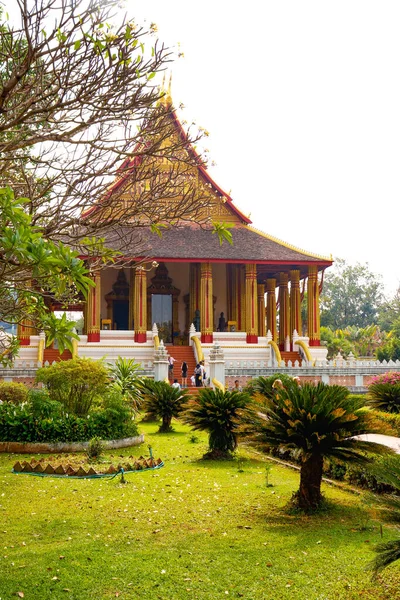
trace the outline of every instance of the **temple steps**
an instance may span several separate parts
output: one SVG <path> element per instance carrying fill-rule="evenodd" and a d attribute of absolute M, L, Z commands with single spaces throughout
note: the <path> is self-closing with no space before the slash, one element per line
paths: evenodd
<path fill-rule="evenodd" d="M 301 358 L 298 352 L 291 351 L 289 352 L 281 351 L 281 356 L 286 365 L 287 365 L 290 360 L 294 365 L 295 361 L 298 361 L 301 366 Z"/>
<path fill-rule="evenodd" d="M 60 353 L 58 349 L 50 348 L 45 348 L 43 361 L 51 363 L 60 361 L 69 360 L 72 358 L 72 353 L 68 350 L 64 350 L 62 354 L 60 356 Z"/>
<path fill-rule="evenodd" d="M 188 387 L 192 389 L 190 378 L 193 374 L 196 366 L 196 362 L 194 354 L 193 347 L 189 346 L 167 346 L 167 350 L 168 354 L 174 358 L 176 362 L 174 364 L 173 378 L 177 378 L 180 384 L 181 382 L 181 366 L 183 361 L 187 362 L 188 368 Z"/>

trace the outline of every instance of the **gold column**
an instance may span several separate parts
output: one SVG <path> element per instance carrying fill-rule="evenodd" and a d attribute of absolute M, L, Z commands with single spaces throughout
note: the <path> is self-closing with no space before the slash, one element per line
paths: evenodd
<path fill-rule="evenodd" d="M 19 342 L 20 346 L 26 346 L 30 345 L 30 336 L 34 334 L 34 329 L 32 326 L 32 320 L 25 318 L 22 322 L 18 323 L 17 330 L 17 335 Z"/>
<path fill-rule="evenodd" d="M 201 338 L 201 342 L 206 343 L 212 343 L 213 339 L 214 318 L 213 311 L 213 296 L 212 273 L 212 267 L 211 263 L 201 263 L 200 268 L 201 277 L 200 284 L 200 306 Z"/>
<path fill-rule="evenodd" d="M 258 315 L 257 292 L 257 268 L 255 264 L 245 264 L 245 312 L 246 318 L 245 322 L 246 326 L 246 343 L 258 343 Z"/>
<path fill-rule="evenodd" d="M 95 286 L 89 288 L 87 299 L 87 320 L 86 329 L 88 338 L 87 339 L 88 342 L 100 342 L 100 322 L 101 300 L 101 284 L 100 273 L 96 273 L 92 276 Z"/>
<path fill-rule="evenodd" d="M 308 304 L 308 328 L 309 346 L 320 346 L 320 317 L 319 294 L 318 270 L 317 266 L 309 266 L 308 271 L 307 296 Z"/>
<path fill-rule="evenodd" d="M 276 295 L 275 291 L 276 287 L 276 278 L 269 278 L 266 280 L 267 296 L 267 331 L 271 332 L 273 341 L 277 342 L 277 318 L 276 299 Z"/>
<path fill-rule="evenodd" d="M 279 279 L 279 347 L 282 351 L 284 349 L 285 341 L 288 336 L 290 336 L 290 308 L 289 304 L 288 283 L 288 274 L 281 271 Z"/>
<path fill-rule="evenodd" d="M 300 270 L 290 270 L 290 332 L 291 338 L 293 335 L 293 331 L 296 330 L 298 335 L 302 335 L 301 305 L 300 282 Z"/>
<path fill-rule="evenodd" d="M 131 267 L 129 273 L 130 273 L 129 280 L 129 319 L 128 330 L 134 330 L 134 294 L 135 284 L 134 286 L 135 280 L 135 271 L 133 267 Z"/>
<path fill-rule="evenodd" d="M 257 302 L 258 306 L 258 335 L 263 338 L 266 334 L 265 325 L 265 288 L 264 284 L 257 284 L 257 294 L 258 298 Z"/>
<path fill-rule="evenodd" d="M 237 271 L 236 269 L 237 279 L 237 294 L 238 328 L 237 326 L 238 331 L 246 331 L 246 273 L 244 265 L 237 265 Z"/>
<path fill-rule="evenodd" d="M 146 342 L 147 314 L 147 280 L 145 268 L 138 266 L 135 271 L 134 296 L 134 319 L 135 329 L 134 338 L 135 342 L 142 343 Z"/>
<path fill-rule="evenodd" d="M 195 311 L 200 309 L 200 263 L 190 263 L 189 272 L 189 327 L 193 322 L 195 315 Z"/>

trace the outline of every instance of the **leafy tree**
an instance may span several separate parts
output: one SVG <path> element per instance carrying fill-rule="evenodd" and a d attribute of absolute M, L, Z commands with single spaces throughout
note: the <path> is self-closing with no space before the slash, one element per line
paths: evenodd
<path fill-rule="evenodd" d="M 395 361 L 400 360 L 400 338 L 394 335 L 393 332 L 390 332 L 387 337 L 385 343 L 381 347 L 377 349 L 376 354 L 378 360 L 381 361 L 391 361 L 389 360 Z"/>
<path fill-rule="evenodd" d="M 33 224 L 32 216 L 26 210 L 27 199 L 15 199 L 12 188 L 2 188 L 0 192 L 0 315 L 2 322 L 15 323 L 28 320 L 34 327 L 48 331 L 48 345 L 57 339 L 61 351 L 65 346 L 70 347 L 72 337 L 76 337 L 72 331 L 73 323 L 62 318 L 58 319 L 48 310 L 48 301 L 53 298 L 63 303 L 73 302 L 83 299 L 92 283 L 87 270 L 77 252 L 59 242 L 54 242 L 46 238 L 42 228 Z"/>
<path fill-rule="evenodd" d="M 323 290 L 321 294 L 321 325 L 329 327 L 334 330 L 341 329 L 351 326 L 362 328 L 377 323 L 379 307 L 382 305 L 383 295 L 381 278 L 370 271 L 367 263 L 363 265 L 359 263 L 355 265 L 348 265 L 345 260 L 338 258 L 335 262 L 334 268 L 326 274 Z"/>
<path fill-rule="evenodd" d="M 106 392 L 109 381 L 108 372 L 102 362 L 84 358 L 79 358 L 66 361 L 61 361 L 50 366 L 41 368 L 37 371 L 36 378 L 37 382 L 44 383 L 48 391 L 50 399 L 62 404 L 66 413 L 70 413 L 80 416 L 87 416 L 93 404 L 96 400 L 101 401 L 102 397 Z"/>
<path fill-rule="evenodd" d="M 381 329 L 385 331 L 396 331 L 396 336 L 400 338 L 400 286 L 394 295 L 391 299 L 387 300 L 380 306 L 379 313 L 379 324 Z"/>
<path fill-rule="evenodd" d="M 293 499 L 296 506 L 307 511 L 318 508 L 322 502 L 321 488 L 323 461 L 324 457 L 333 457 L 345 462 L 365 464 L 369 462 L 365 452 L 383 452 L 388 450 L 379 445 L 355 439 L 354 436 L 373 432 L 368 420 L 367 412 L 362 410 L 363 400 L 358 397 L 350 396 L 347 388 L 340 386 L 331 386 L 321 383 L 315 385 L 307 383 L 301 386 L 276 386 L 272 397 L 257 395 L 256 412 L 244 425 L 244 434 L 249 441 L 258 445 L 272 446 L 287 450 L 293 450 L 301 457 L 300 478 L 300 487 Z"/>
<path fill-rule="evenodd" d="M 184 403 L 187 401 L 188 389 L 179 390 L 179 388 L 173 387 L 168 383 L 163 381 L 154 381 L 150 379 L 145 379 L 142 384 L 143 404 L 143 408 L 149 417 L 155 419 L 162 419 L 162 423 L 159 429 L 160 433 L 168 432 L 172 430 L 171 423 L 173 418 L 179 417 L 182 411 Z"/>
<path fill-rule="evenodd" d="M 178 221 L 203 221 L 208 197 L 195 183 L 192 169 L 204 160 L 194 152 L 186 151 L 188 143 L 194 143 L 203 135 L 190 127 L 187 135 L 171 136 L 174 126 L 173 107 L 165 100 L 166 92 L 160 90 L 156 75 L 164 71 L 173 59 L 171 51 L 155 38 L 157 26 L 142 27 L 131 18 L 116 20 L 114 12 L 115 0 L 17 0 L 21 23 L 13 26 L 2 16 L 0 23 L 0 114 L 0 182 L 11 187 L 17 196 L 30 199 L 26 209 L 31 216 L 33 225 L 42 227 L 46 238 L 80 246 L 82 253 L 94 257 L 99 256 L 92 236 L 114 238 L 113 231 L 116 226 L 128 225 L 123 237 L 117 237 L 122 248 L 135 248 L 134 255 L 140 255 L 144 242 L 138 232 L 146 215 L 147 225 L 156 229 Z M 117 172 L 120 183 L 110 190 L 110 182 Z M 120 185 L 124 174 L 129 174 L 129 184 Z M 79 218 L 84 210 L 85 218 Z"/>
<path fill-rule="evenodd" d="M 212 458 L 219 458 L 223 455 L 227 455 L 236 449 L 237 445 L 237 430 L 239 426 L 241 417 L 244 413 L 250 401 L 250 396 L 244 392 L 226 392 L 216 389 L 205 388 L 201 390 L 198 396 L 191 399 L 186 406 L 182 418 L 183 421 L 191 426 L 194 430 L 209 431 L 209 448 L 210 452 L 204 456 Z"/>

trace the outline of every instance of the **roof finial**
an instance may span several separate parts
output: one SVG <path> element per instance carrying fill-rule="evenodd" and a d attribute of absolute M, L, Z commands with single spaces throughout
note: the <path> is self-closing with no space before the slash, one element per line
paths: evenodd
<path fill-rule="evenodd" d="M 168 94 L 171 98 L 171 94 L 172 80 L 172 71 L 170 74 L 168 89 Z"/>

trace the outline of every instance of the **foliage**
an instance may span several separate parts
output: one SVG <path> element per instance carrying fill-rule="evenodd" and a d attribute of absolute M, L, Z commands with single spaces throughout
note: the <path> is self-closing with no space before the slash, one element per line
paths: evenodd
<path fill-rule="evenodd" d="M 164 433 L 172 430 L 171 423 L 173 417 L 175 418 L 180 417 L 185 401 L 187 401 L 188 389 L 178 389 L 163 381 L 155 381 L 147 378 L 143 380 L 142 388 L 143 400 L 143 408 L 146 412 L 149 418 L 156 419 L 163 419 L 159 431 Z"/>
<path fill-rule="evenodd" d="M 376 351 L 382 345 L 382 333 L 377 325 L 371 325 L 363 328 L 352 326 L 347 327 L 344 329 L 338 329 L 334 331 L 328 327 L 321 327 L 321 340 L 325 341 L 328 349 L 328 359 L 333 359 L 339 351 L 345 359 L 351 353 L 356 356 L 373 357 Z"/>
<path fill-rule="evenodd" d="M 246 391 L 254 397 L 261 395 L 260 397 L 272 399 L 276 395 L 278 388 L 274 386 L 276 381 L 281 382 L 286 389 L 294 389 L 298 387 L 297 382 L 291 377 L 283 373 L 276 373 L 268 377 L 260 376 L 251 380 L 248 384 L 245 391 Z"/>
<path fill-rule="evenodd" d="M 196 430 L 209 432 L 209 449 L 212 455 L 213 451 L 224 453 L 232 452 L 237 448 L 237 431 L 240 421 L 242 415 L 250 401 L 250 396 L 244 392 L 224 392 L 218 389 L 205 388 L 200 390 L 199 395 L 191 399 L 185 407 L 185 412 L 183 413 L 182 420 Z"/>
<path fill-rule="evenodd" d="M 229 229 L 233 228 L 233 224 L 217 222 L 213 222 L 212 225 L 213 225 L 212 234 L 217 234 L 219 241 L 220 247 L 225 240 L 231 245 L 233 245 L 233 241 L 232 234 Z"/>
<path fill-rule="evenodd" d="M 89 461 L 94 460 L 100 458 L 104 451 L 104 444 L 102 440 L 97 436 L 92 438 L 89 442 L 87 450 L 87 456 Z"/>
<path fill-rule="evenodd" d="M 96 437 L 103 439 L 115 439 L 137 435 L 137 425 L 132 419 L 132 413 L 120 397 L 119 402 L 111 398 L 105 405 L 105 409 L 98 409 L 85 418 L 69 413 L 62 414 L 56 402 L 48 403 L 45 398 L 33 398 L 31 402 L 16 406 L 9 403 L 0 404 L 0 441 L 31 442 L 68 442 L 86 441 Z"/>
<path fill-rule="evenodd" d="M 368 404 L 373 408 L 391 413 L 400 413 L 400 372 L 388 372 L 372 378 L 371 382 L 368 386 Z"/>
<path fill-rule="evenodd" d="M 379 312 L 379 324 L 382 330 L 389 332 L 394 332 L 397 337 L 400 337 L 400 286 L 392 298 L 387 300 L 381 305 Z"/>
<path fill-rule="evenodd" d="M 78 416 L 86 416 L 95 400 L 100 398 L 105 393 L 108 382 L 108 372 L 104 365 L 101 361 L 95 361 L 85 358 L 78 358 L 65 361 L 61 361 L 50 366 L 41 368 L 37 371 L 36 380 L 45 384 L 51 399 L 61 403 L 67 413 L 72 413 Z"/>
<path fill-rule="evenodd" d="M 24 384 L 15 382 L 0 382 L 0 402 L 12 403 L 17 405 L 26 402 L 28 397 L 28 389 Z"/>
<path fill-rule="evenodd" d="M 142 377 L 140 374 L 142 370 L 141 364 L 136 363 L 134 359 L 130 359 L 119 357 L 114 363 L 108 365 L 112 380 L 111 386 L 120 393 L 136 412 L 139 410 L 142 401 L 141 388 Z"/>
<path fill-rule="evenodd" d="M 297 451 L 301 461 L 300 474 L 300 487 L 294 499 L 296 505 L 305 510 L 315 509 L 321 504 L 322 498 L 320 489 L 322 477 L 324 457 L 333 457 L 342 461 L 361 464 L 370 461 L 364 452 L 384 452 L 388 450 L 376 444 L 355 439 L 354 436 L 373 432 L 367 412 L 362 410 L 363 401 L 356 397 L 351 397 L 347 388 L 340 386 L 329 386 L 323 383 L 314 384 L 306 383 L 301 386 L 280 387 L 272 395 L 264 396 L 259 395 L 255 415 L 248 420 L 244 428 L 244 435 L 252 444 L 267 445 Z"/>
<path fill-rule="evenodd" d="M 45 299 L 48 295 L 61 302 L 72 302 L 85 297 L 88 288 L 93 285 L 83 261 L 79 259 L 78 252 L 65 246 L 60 242 L 56 243 L 46 238 L 42 229 L 33 223 L 32 215 L 27 212 L 26 207 L 28 200 L 23 198 L 16 199 L 10 188 L 2 188 L 0 192 L 0 263 L 1 269 L 0 284 L 0 319 L 12 323 L 28 320 L 35 327 L 48 333 L 48 345 L 57 339 L 61 348 L 67 347 L 71 350 L 71 338 L 75 337 L 72 330 L 74 324 L 66 321 L 65 318 L 57 319 L 48 309 Z M 34 279 L 35 285 L 31 285 Z"/>
<path fill-rule="evenodd" d="M 47 390 L 43 389 L 31 389 L 28 394 L 29 404 L 34 417 L 40 419 L 42 418 L 47 419 L 53 417 L 61 417 L 63 410 L 63 406 L 59 401 L 51 400 Z"/>
<path fill-rule="evenodd" d="M 400 337 L 396 337 L 393 332 L 390 332 L 387 337 L 384 344 L 379 347 L 376 352 L 376 356 L 379 361 L 396 361 L 400 360 Z"/>
<path fill-rule="evenodd" d="M 377 475 L 381 481 L 391 486 L 396 492 L 385 497 L 384 510 L 384 515 L 386 520 L 400 522 L 400 457 L 396 456 L 391 459 L 386 461 L 384 465 L 377 469 Z M 375 575 L 382 570 L 400 559 L 400 538 L 379 544 L 376 548 L 376 557 L 370 565 Z"/>
<path fill-rule="evenodd" d="M 382 284 L 380 277 L 371 272 L 367 263 L 363 265 L 359 263 L 355 265 L 348 265 L 345 260 L 336 257 L 333 269 L 326 274 L 322 293 L 320 297 L 321 303 L 321 325 L 329 327 L 334 330 L 341 329 L 351 326 L 359 328 L 364 328 L 377 323 L 379 308 L 383 300 Z"/>

